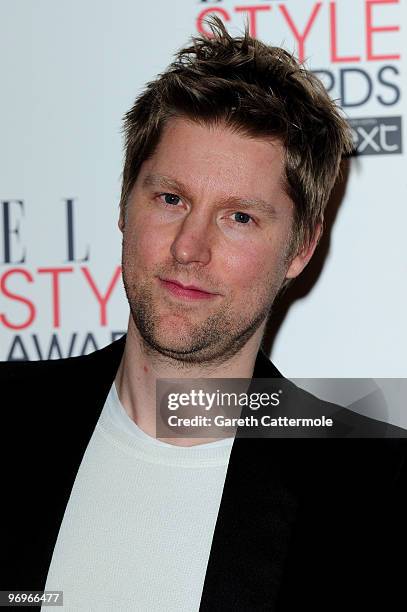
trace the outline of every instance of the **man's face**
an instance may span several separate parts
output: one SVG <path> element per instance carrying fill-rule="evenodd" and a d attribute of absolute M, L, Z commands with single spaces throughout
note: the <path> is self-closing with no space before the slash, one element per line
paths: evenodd
<path fill-rule="evenodd" d="M 236 134 L 224 126 L 202 126 L 181 117 L 168 122 L 153 156 L 142 164 L 128 203 L 126 223 L 121 216 L 119 225 L 123 232 L 123 277 L 133 321 L 147 346 L 163 355 L 188 363 L 215 363 L 235 354 L 253 335 L 262 331 L 273 300 L 286 276 L 296 276 L 305 264 L 297 258 L 289 263 L 287 258 L 293 215 L 293 204 L 283 189 L 283 150 L 280 144 Z"/>

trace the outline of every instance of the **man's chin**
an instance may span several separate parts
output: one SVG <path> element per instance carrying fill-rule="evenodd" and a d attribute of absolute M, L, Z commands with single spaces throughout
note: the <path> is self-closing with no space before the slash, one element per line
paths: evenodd
<path fill-rule="evenodd" d="M 207 343 L 209 342 L 196 338 L 194 342 L 192 334 L 184 335 L 179 329 L 178 333 L 174 329 L 174 335 L 169 333 L 167 328 L 166 332 L 161 334 L 156 331 L 154 334 L 146 333 L 146 330 L 139 330 L 145 346 L 156 353 L 169 358 L 190 363 L 197 363 L 206 359 L 209 348 L 209 353 L 212 353 Z"/>
<path fill-rule="evenodd" d="M 156 355 L 160 355 L 169 359 L 189 364 L 198 363 L 202 363 L 203 361 L 207 361 L 207 357 L 203 355 L 203 350 L 197 347 L 183 346 L 178 345 L 174 346 L 162 345 L 157 342 L 153 344 L 151 343 L 148 344 L 149 348 L 154 351 Z"/>
<path fill-rule="evenodd" d="M 245 332 L 231 336 L 219 330 L 210 330 L 203 333 L 195 328 L 193 333 L 185 337 L 180 333 L 172 335 L 167 332 L 161 334 L 155 329 L 153 334 L 145 329 L 138 329 L 145 350 L 152 355 L 176 362 L 182 366 L 201 366 L 221 364 L 236 354 L 254 333 L 254 329 L 245 330 Z"/>
<path fill-rule="evenodd" d="M 190 313 L 180 312 L 176 313 L 160 312 L 149 304 L 144 304 L 142 309 L 138 301 L 137 308 L 131 309 L 133 322 L 146 351 L 151 354 L 187 364 L 220 364 L 237 353 L 255 332 L 264 320 L 264 313 L 239 327 L 232 325 L 236 318 L 227 313 L 223 312 L 206 318 L 202 321 L 193 320 Z"/>

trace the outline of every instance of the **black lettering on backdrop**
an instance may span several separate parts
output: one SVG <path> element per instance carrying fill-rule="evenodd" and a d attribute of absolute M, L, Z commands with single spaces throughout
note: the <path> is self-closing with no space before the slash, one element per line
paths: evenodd
<path fill-rule="evenodd" d="M 1 202 L 2 208 L 2 217 L 3 251 L 3 264 L 20 264 L 25 262 L 26 253 L 24 248 L 22 258 L 13 262 L 12 258 L 11 237 L 13 233 L 19 240 L 20 236 L 20 225 L 18 221 L 13 225 L 11 219 L 11 206 L 13 203 L 20 206 L 22 215 L 24 215 L 24 204 L 22 200 L 10 200 Z"/>
<path fill-rule="evenodd" d="M 341 98 L 340 103 L 343 108 L 356 107 L 364 105 L 370 98 L 373 90 L 373 85 L 372 80 L 368 73 L 362 69 L 356 68 L 346 68 L 344 69 L 340 69 L 340 86 Z M 349 99 L 346 99 L 347 85 L 346 77 L 351 74 L 358 75 L 363 78 L 367 87 L 365 95 L 362 99 L 350 101 Z"/>
<path fill-rule="evenodd" d="M 29 355 L 26 350 L 22 339 L 20 335 L 14 335 L 9 351 L 8 355 L 6 357 L 6 361 L 26 361 L 30 360 Z"/>
<path fill-rule="evenodd" d="M 79 332 L 73 332 L 68 339 L 67 345 L 65 348 L 61 338 L 56 332 L 49 336 L 48 348 L 43 340 L 42 344 L 38 334 L 32 334 L 28 336 L 17 334 L 14 335 L 6 357 L 6 361 L 14 361 L 47 360 L 57 358 L 61 358 L 72 357 L 76 351 L 78 355 L 84 355 L 99 349 L 94 333 L 86 333 L 80 346 L 76 346 L 79 341 Z M 121 331 L 111 332 L 112 337 L 112 341 L 124 335 L 125 332 Z"/>
<path fill-rule="evenodd" d="M 384 77 L 385 72 L 391 71 L 394 74 L 399 75 L 399 70 L 395 66 L 391 65 L 386 65 L 381 68 L 378 73 L 378 82 L 390 89 L 394 90 L 394 98 L 389 100 L 385 100 L 381 95 L 377 95 L 377 99 L 382 105 L 389 106 L 395 105 L 399 101 L 400 97 L 400 89 L 397 85 L 386 80 Z"/>
<path fill-rule="evenodd" d="M 368 73 L 365 69 L 351 67 L 341 68 L 336 71 L 332 66 L 332 70 L 324 69 L 319 69 L 311 71 L 320 78 L 328 92 L 335 97 L 344 108 L 355 107 L 360 107 L 367 103 L 373 96 L 382 106 L 392 106 L 397 104 L 401 97 L 401 91 L 399 86 L 395 81 L 400 74 L 398 68 L 392 65 L 384 65 L 375 73 Z M 355 95 L 356 86 L 353 85 L 359 85 L 359 96 Z"/>
<path fill-rule="evenodd" d="M 74 199 L 65 199 L 66 206 L 67 218 L 67 239 L 68 255 L 67 262 L 83 262 L 89 260 L 89 245 L 87 248 L 86 255 L 80 259 L 75 257 L 74 217 Z"/>

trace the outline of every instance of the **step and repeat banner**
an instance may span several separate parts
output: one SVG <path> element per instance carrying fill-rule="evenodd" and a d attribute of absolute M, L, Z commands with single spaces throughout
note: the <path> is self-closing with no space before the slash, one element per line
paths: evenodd
<path fill-rule="evenodd" d="M 334 203 L 322 264 L 309 287 L 287 308 L 270 349 L 275 364 L 289 377 L 407 377 L 407 307 L 405 234 L 407 225 L 406 103 L 406 6 L 404 0 L 256 0 L 157 0 L 150 2 L 123 0 L 35 0 L 0 0 L 0 66 L 1 82 L 0 111 L 0 360 L 35 360 L 80 355 L 104 346 L 127 331 L 128 309 L 120 273 L 121 235 L 117 226 L 121 175 L 123 158 L 121 120 L 146 82 L 163 70 L 192 34 L 206 32 L 205 16 L 216 13 L 236 36 L 248 21 L 251 34 L 295 53 L 305 65 L 319 75 L 350 121 L 358 154 L 350 163 L 338 202 Z"/>

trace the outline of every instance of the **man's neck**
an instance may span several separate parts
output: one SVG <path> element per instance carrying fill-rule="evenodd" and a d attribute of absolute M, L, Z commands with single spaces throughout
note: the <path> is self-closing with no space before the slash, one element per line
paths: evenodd
<path fill-rule="evenodd" d="M 252 378 L 254 367 L 263 332 L 263 325 L 236 354 L 222 362 L 199 364 L 189 364 L 165 357 L 156 352 L 146 348 L 133 321 L 130 317 L 124 353 L 116 377 L 115 382 L 119 399 L 130 418 L 148 435 L 155 437 L 156 429 L 156 380 L 161 379 L 189 378 L 193 379 L 206 378 Z M 166 438 L 164 442 L 185 446 L 207 443 L 213 440 L 206 438 Z"/>

